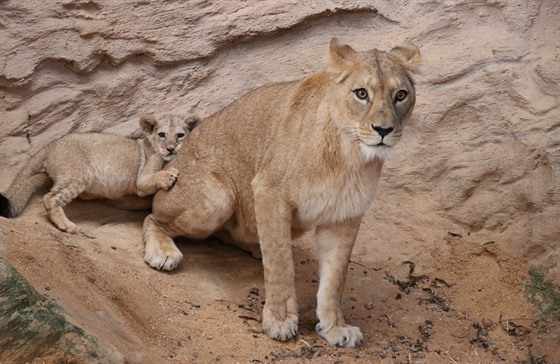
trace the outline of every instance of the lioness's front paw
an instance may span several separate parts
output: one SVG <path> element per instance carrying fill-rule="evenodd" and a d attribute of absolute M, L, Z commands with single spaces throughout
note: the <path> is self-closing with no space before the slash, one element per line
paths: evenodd
<path fill-rule="evenodd" d="M 297 315 L 290 314 L 284 320 L 279 320 L 274 318 L 270 318 L 265 320 L 263 316 L 263 328 L 268 335 L 272 338 L 277 340 L 284 341 L 288 340 L 297 335 L 298 329 L 298 319 Z"/>
<path fill-rule="evenodd" d="M 179 266 L 183 258 L 183 254 L 181 253 L 179 249 L 173 246 L 169 249 L 165 250 L 147 249 L 145 253 L 144 260 L 152 267 L 159 270 L 172 270 Z"/>
<path fill-rule="evenodd" d="M 324 338 L 332 345 L 342 347 L 355 347 L 361 345 L 363 338 L 361 331 L 358 327 L 348 325 L 342 326 L 334 326 L 327 330 L 326 330 L 320 321 L 316 326 L 316 330 L 320 336 Z"/>
<path fill-rule="evenodd" d="M 179 175 L 179 171 L 175 168 L 170 168 L 161 172 L 165 172 L 161 175 L 160 182 L 161 188 L 167 190 L 173 186 L 177 179 Z"/>

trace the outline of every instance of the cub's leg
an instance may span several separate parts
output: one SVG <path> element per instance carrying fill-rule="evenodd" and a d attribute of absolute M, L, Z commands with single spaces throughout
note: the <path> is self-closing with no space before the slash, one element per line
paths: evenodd
<path fill-rule="evenodd" d="M 263 327 L 269 336 L 278 340 L 285 341 L 297 335 L 298 323 L 297 301 L 294 282 L 294 269 L 292 256 L 291 225 L 292 212 L 285 202 L 279 199 L 277 191 L 253 185 L 255 211 L 263 261 L 266 295 L 266 301 L 263 311 Z"/>
<path fill-rule="evenodd" d="M 174 168 L 169 168 L 169 169 L 158 171 L 151 174 L 141 176 L 137 182 L 137 194 L 141 197 L 154 194 L 160 189 L 167 190 L 171 188 L 177 179 L 179 175 L 179 171 Z"/>
<path fill-rule="evenodd" d="M 354 326 L 346 325 L 341 307 L 341 302 L 350 256 L 361 220 L 360 218 L 342 225 L 316 228 L 316 240 L 318 249 L 320 282 L 317 297 L 317 315 L 319 322 L 316 326 L 316 331 L 332 345 L 347 347 L 354 347 L 361 344 L 363 337 L 359 328 Z"/>
<path fill-rule="evenodd" d="M 66 232 L 74 234 L 79 232 L 79 229 L 76 224 L 69 220 L 65 214 L 63 208 L 70 202 L 80 195 L 88 186 L 88 182 L 85 180 L 60 180 L 55 182 L 50 192 L 45 195 L 43 199 L 49 220 L 59 229 Z"/>
<path fill-rule="evenodd" d="M 167 190 L 171 188 L 176 181 L 179 175 L 179 171 L 174 168 L 169 168 L 164 170 L 160 170 L 163 166 L 163 160 L 158 156 L 154 155 L 154 156 L 149 157 L 137 180 L 137 194 L 141 197 L 154 194 L 161 189 Z"/>
<path fill-rule="evenodd" d="M 145 246 L 145 254 L 144 259 L 152 268 L 167 270 L 175 269 L 181 262 L 183 255 L 173 242 L 173 237 L 184 236 L 194 239 L 203 239 L 209 236 L 221 227 L 233 215 L 234 193 L 214 175 L 208 173 L 195 179 L 186 178 L 180 179 L 175 187 L 168 191 L 161 191 L 154 197 L 152 214 L 147 216 L 144 222 L 143 231 Z M 181 201 L 180 205 L 175 201 Z"/>

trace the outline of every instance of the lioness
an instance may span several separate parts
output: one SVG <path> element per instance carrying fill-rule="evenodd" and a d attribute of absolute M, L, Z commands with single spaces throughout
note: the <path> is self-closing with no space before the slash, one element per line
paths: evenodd
<path fill-rule="evenodd" d="M 397 47 L 388 52 L 374 50 L 358 52 L 334 39 L 330 43 L 330 61 L 325 69 L 300 81 L 265 86 L 249 93 L 207 119 L 191 134 L 189 142 L 170 164 L 188 178 L 180 177 L 172 190 L 157 192 L 153 202 L 153 212 L 144 220 L 145 261 L 156 269 L 172 270 L 182 261 L 182 255 L 171 238 L 181 236 L 199 239 L 215 234 L 243 247 L 260 243 L 264 268 L 266 299 L 262 320 L 264 329 L 273 339 L 286 340 L 296 335 L 298 319 L 291 240 L 308 230 L 314 231 L 318 248 L 320 283 L 317 296 L 317 332 L 332 345 L 354 347 L 362 342 L 362 334 L 359 328 L 345 324 L 341 307 L 341 297 L 350 256 L 362 218 L 374 196 L 385 155 L 400 140 L 403 127 L 415 104 L 415 89 L 411 75 L 420 59 L 418 48 L 410 44 Z"/>
<path fill-rule="evenodd" d="M 21 169 L 8 189 L 0 198 L 0 216 L 14 217 L 20 214 L 33 194 L 39 189 L 48 185 L 51 179 L 55 182 L 49 193 L 44 196 L 44 203 L 49 219 L 60 230 L 75 234 L 81 230 L 68 219 L 63 210 L 64 206 L 77 197 L 84 199 L 110 199 L 118 207 L 127 208 L 150 207 L 150 200 L 134 199 L 130 194 L 142 197 L 154 194 L 159 189 L 169 189 L 178 177 L 179 171 L 174 168 L 161 170 L 165 162 L 171 160 L 180 149 L 183 142 L 199 120 L 197 117 L 165 114 L 158 118 L 152 115 L 140 116 L 139 123 L 145 137 L 141 139 L 134 139 L 112 134 L 96 133 L 79 133 L 67 135 L 43 148 Z"/>

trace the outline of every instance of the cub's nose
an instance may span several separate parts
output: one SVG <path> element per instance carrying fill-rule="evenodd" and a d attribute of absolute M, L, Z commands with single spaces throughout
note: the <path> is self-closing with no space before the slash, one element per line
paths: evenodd
<path fill-rule="evenodd" d="M 169 152 L 173 152 L 175 149 L 175 147 L 169 146 L 170 147 L 166 147 L 167 151 Z"/>
<path fill-rule="evenodd" d="M 394 127 L 384 128 L 377 126 L 372 125 L 372 128 L 383 138 L 394 130 Z"/>

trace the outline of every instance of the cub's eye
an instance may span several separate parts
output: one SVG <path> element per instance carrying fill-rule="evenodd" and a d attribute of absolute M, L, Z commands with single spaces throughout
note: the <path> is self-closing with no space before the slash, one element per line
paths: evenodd
<path fill-rule="evenodd" d="M 403 90 L 400 90 L 396 93 L 395 98 L 395 102 L 399 102 L 404 100 L 407 96 L 408 95 L 407 91 Z"/>
<path fill-rule="evenodd" d="M 354 89 L 353 91 L 358 99 L 362 100 L 366 100 L 369 98 L 367 90 L 364 89 L 364 88 Z"/>
<path fill-rule="evenodd" d="M 185 134 L 183 133 L 177 133 L 176 136 L 177 139 L 181 139 L 185 137 Z"/>
<path fill-rule="evenodd" d="M 164 132 L 159 132 L 157 135 L 159 136 L 157 137 L 164 138 L 166 137 L 166 133 Z"/>

